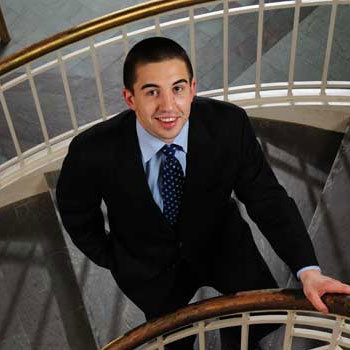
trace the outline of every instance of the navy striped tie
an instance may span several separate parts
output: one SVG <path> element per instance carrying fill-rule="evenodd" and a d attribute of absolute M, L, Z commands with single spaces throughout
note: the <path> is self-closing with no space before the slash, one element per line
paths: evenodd
<path fill-rule="evenodd" d="M 180 146 L 173 144 L 163 146 L 161 150 L 165 154 L 165 159 L 163 159 L 161 167 L 162 169 L 162 188 L 161 192 L 163 200 L 163 214 L 171 226 L 175 225 L 177 221 L 183 192 L 184 176 L 183 170 L 179 161 L 175 156 L 176 150 L 183 150 Z"/>

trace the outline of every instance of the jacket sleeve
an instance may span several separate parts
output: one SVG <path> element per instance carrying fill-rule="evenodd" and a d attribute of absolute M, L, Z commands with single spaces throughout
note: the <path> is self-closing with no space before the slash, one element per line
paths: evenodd
<path fill-rule="evenodd" d="M 78 142 L 78 138 L 74 138 L 70 145 L 68 153 L 63 163 L 57 186 L 56 193 L 57 203 L 64 227 L 70 236 L 74 244 L 89 258 L 96 264 L 109 269 L 110 254 L 109 239 L 106 233 L 104 219 L 101 209 L 101 205 L 102 197 L 100 187 L 97 179 L 98 169 L 94 169 L 92 158 L 86 143 L 82 145 Z"/>
<path fill-rule="evenodd" d="M 234 186 L 235 192 L 239 200 L 243 202 L 249 215 L 269 241 L 276 252 L 289 266 L 295 275 L 303 267 L 314 265 L 318 265 L 313 246 L 302 218 L 298 209 L 293 199 L 289 197 L 286 191 L 278 182 L 266 160 L 245 112 L 243 112 L 243 120 L 240 159 L 240 164 L 238 172 L 238 176 Z"/>

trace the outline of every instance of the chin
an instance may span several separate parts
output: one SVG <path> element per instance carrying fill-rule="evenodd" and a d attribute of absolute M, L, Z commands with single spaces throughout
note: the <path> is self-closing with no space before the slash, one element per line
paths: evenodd
<path fill-rule="evenodd" d="M 163 134 L 158 136 L 158 138 L 159 138 L 165 142 L 170 143 L 172 143 L 175 138 L 177 137 L 178 133 L 172 133 L 170 134 Z"/>

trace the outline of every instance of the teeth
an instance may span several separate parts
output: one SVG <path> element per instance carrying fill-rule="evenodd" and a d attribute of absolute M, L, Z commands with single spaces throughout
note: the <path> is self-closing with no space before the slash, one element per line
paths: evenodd
<path fill-rule="evenodd" d="M 171 122 L 176 120 L 177 119 L 173 117 L 171 118 L 160 118 L 161 121 L 166 122 Z"/>

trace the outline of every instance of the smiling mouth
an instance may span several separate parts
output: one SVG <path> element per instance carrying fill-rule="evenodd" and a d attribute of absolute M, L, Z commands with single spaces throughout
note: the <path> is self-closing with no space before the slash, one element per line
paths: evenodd
<path fill-rule="evenodd" d="M 156 119 L 162 122 L 171 122 L 175 121 L 178 117 L 174 116 L 175 117 L 156 117 Z"/>
<path fill-rule="evenodd" d="M 168 117 L 162 116 L 164 117 L 155 117 L 156 120 L 160 123 L 162 127 L 166 128 L 170 128 L 174 127 L 177 123 L 177 120 L 181 117 L 179 116 L 166 116 Z"/>

